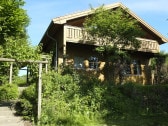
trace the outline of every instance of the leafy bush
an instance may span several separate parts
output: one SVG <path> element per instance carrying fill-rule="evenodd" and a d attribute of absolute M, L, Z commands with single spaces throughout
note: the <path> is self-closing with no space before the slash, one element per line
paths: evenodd
<path fill-rule="evenodd" d="M 148 85 L 150 86 L 145 86 L 142 90 L 141 92 L 144 93 L 140 95 L 143 96 L 141 95 L 145 96 L 145 107 L 148 108 L 148 114 L 153 115 L 157 114 L 161 114 L 168 113 L 168 107 L 167 109 L 168 101 L 168 94 L 167 89 L 168 91 L 168 85 Z"/>
<path fill-rule="evenodd" d="M 142 118 L 150 115 L 161 114 L 167 113 L 167 109 L 165 103 L 167 104 L 167 100 L 168 93 L 166 91 L 168 87 L 165 85 L 151 86 L 147 85 L 145 86 L 133 83 L 128 83 L 124 85 L 105 84 L 102 83 L 95 78 L 89 76 L 83 75 L 77 75 L 79 81 L 75 81 L 76 74 L 66 75 L 61 76 L 61 75 L 54 72 L 51 72 L 44 77 L 43 78 L 43 95 L 42 110 L 41 125 L 48 125 L 69 126 L 98 125 L 104 122 L 110 125 L 117 120 L 122 122 L 135 119 L 141 116 Z"/>
<path fill-rule="evenodd" d="M 100 104 L 99 102 L 101 98 L 98 94 L 95 94 L 101 92 L 99 88 L 99 86 L 96 87 L 91 89 L 89 86 L 85 86 L 85 89 L 82 89 L 86 83 L 82 84 L 84 82 L 77 83 L 76 79 L 73 78 L 77 75 L 63 75 L 63 76 L 59 74 L 54 72 L 49 73 L 43 77 L 43 96 L 42 109 L 41 124 L 39 125 L 49 125 L 68 126 L 72 126 L 70 125 L 77 126 L 82 126 L 88 124 L 88 125 L 100 123 L 100 120 L 98 120 L 99 116 L 100 116 L 98 112 L 100 108 Z M 94 82 L 96 84 L 93 84 L 93 81 L 88 80 L 87 85 L 99 85 L 98 83 Z M 86 95 L 83 90 L 88 90 Z"/>
<path fill-rule="evenodd" d="M 37 101 L 36 88 L 35 84 L 33 84 L 31 85 L 24 90 L 23 91 L 20 97 L 20 100 L 16 103 L 15 108 L 17 112 L 17 114 L 23 116 L 24 118 L 25 119 L 32 120 L 36 119 L 37 115 Z"/>
<path fill-rule="evenodd" d="M 32 110 L 33 106 L 28 100 L 24 99 L 20 99 L 20 101 L 18 101 L 15 105 L 15 110 L 17 111 L 16 114 L 21 116 L 25 119 L 27 120 L 31 120 L 32 118 L 33 112 L 33 108 Z"/>
<path fill-rule="evenodd" d="M 116 85 L 109 83 L 103 83 L 96 79 L 96 78 L 85 75 L 84 74 L 80 75 L 76 72 L 72 71 L 72 74 L 66 74 L 62 75 L 53 71 L 51 71 L 42 77 L 43 81 L 42 90 L 42 110 L 41 117 L 39 125 L 45 125 L 68 126 L 74 126 L 97 125 L 105 124 L 110 125 L 125 125 L 136 124 L 135 120 L 139 119 L 142 120 L 142 125 L 146 124 L 147 120 L 145 118 L 151 119 L 155 117 L 160 115 L 165 116 L 162 118 L 166 118 L 168 111 L 167 105 L 168 103 L 168 85 L 147 85 L 145 86 L 133 83 L 127 83 L 123 85 Z M 36 119 L 37 115 L 37 99 L 36 88 L 35 84 L 30 86 L 22 92 L 21 99 L 17 104 L 19 114 L 24 116 L 27 119 Z M 156 120 L 156 123 L 161 124 L 160 120 Z M 153 123 L 147 123 L 152 124 Z"/>
<path fill-rule="evenodd" d="M 0 101 L 4 101 L 5 99 L 5 101 L 17 99 L 19 95 L 18 89 L 17 85 L 13 84 L 5 84 L 1 86 L 0 87 L 0 95 L 1 93 L 0 97 Z"/>
<path fill-rule="evenodd" d="M 168 107 L 167 109 L 168 101 L 168 94 L 167 89 L 168 91 L 168 85 L 145 85 L 145 86 L 133 83 L 128 83 L 124 85 L 114 86 L 108 86 L 106 92 L 105 90 L 104 97 L 105 101 L 103 103 L 104 108 L 103 109 L 107 111 L 104 115 L 104 118 L 106 123 L 110 123 L 110 126 L 113 122 L 117 122 L 112 124 L 123 125 L 126 126 L 131 124 L 132 122 L 133 126 L 135 124 L 139 126 L 136 122 L 137 119 L 142 121 L 142 125 L 146 125 L 147 120 L 144 120 L 144 118 L 147 118 L 148 120 L 152 120 L 152 118 L 160 117 L 166 118 L 168 115 Z M 166 124 L 165 123 L 159 119 L 155 120 L 159 126 L 160 125 Z M 125 123 L 121 124 L 121 122 Z M 151 124 L 153 123 L 148 123 Z"/>

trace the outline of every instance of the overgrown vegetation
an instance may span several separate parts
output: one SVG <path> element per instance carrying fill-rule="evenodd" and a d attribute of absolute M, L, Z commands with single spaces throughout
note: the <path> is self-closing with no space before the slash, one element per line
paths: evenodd
<path fill-rule="evenodd" d="M 36 120 L 37 114 L 37 103 L 36 84 L 33 84 L 31 85 L 27 88 L 24 90 L 23 91 L 20 97 L 18 102 L 16 103 L 15 108 L 17 112 L 16 114 L 23 116 L 23 118 L 29 120 L 34 121 L 35 118 Z"/>
<path fill-rule="evenodd" d="M 49 73 L 43 76 L 43 87 L 42 112 L 39 126 L 40 125 L 63 126 L 70 126 L 103 125 L 103 124 L 112 125 L 128 126 L 132 124 L 136 126 L 142 126 L 140 125 L 148 126 L 152 126 L 156 124 L 161 126 L 167 124 L 167 122 L 162 120 L 168 117 L 167 113 L 168 113 L 167 105 L 168 103 L 168 95 L 167 91 L 168 89 L 168 85 L 149 85 L 143 86 L 139 84 L 129 83 L 122 85 L 115 85 L 111 83 L 107 83 L 101 82 L 95 78 L 83 75 L 79 75 L 74 71 L 71 72 L 74 74 L 66 74 L 62 75 L 54 71 L 50 71 Z M 36 104 L 37 98 L 35 87 L 36 86 L 32 86 L 24 91 L 22 96 L 20 102 L 18 103 L 20 107 L 18 113 L 25 116 L 28 119 L 34 120 L 37 115 L 37 102 Z M 157 118 L 158 116 L 163 118 Z M 141 122 L 137 123 L 137 120 Z"/>
<path fill-rule="evenodd" d="M 27 86 L 27 76 L 25 75 L 21 76 L 16 76 L 13 80 L 13 84 L 14 82 L 17 86 L 22 87 Z"/>
<path fill-rule="evenodd" d="M 168 54 L 163 52 L 158 53 L 160 54 L 155 54 L 155 57 L 151 59 L 151 69 L 153 70 L 154 78 L 154 82 L 152 83 L 157 84 L 163 84 L 168 83 Z"/>
<path fill-rule="evenodd" d="M 41 125 L 69 125 L 80 126 L 90 124 L 94 124 L 97 122 L 102 123 L 98 119 L 100 115 L 99 116 L 100 105 L 99 101 L 101 101 L 101 98 L 99 93 L 101 93 L 101 88 L 99 88 L 100 84 L 98 81 L 95 81 L 93 85 L 89 84 L 94 82 L 91 80 L 86 80 L 88 81 L 82 80 L 85 81 L 86 82 L 81 82 L 80 78 L 76 79 L 72 76 L 67 74 L 62 76 L 63 75 L 58 74 L 53 71 L 45 76 L 43 79 L 43 105 L 42 109 L 45 111 L 42 111 Z"/>
<path fill-rule="evenodd" d="M 13 84 L 3 84 L 5 85 L 1 85 L 0 88 L 0 102 L 3 101 L 15 100 L 18 99 L 19 94 L 17 85 Z"/>

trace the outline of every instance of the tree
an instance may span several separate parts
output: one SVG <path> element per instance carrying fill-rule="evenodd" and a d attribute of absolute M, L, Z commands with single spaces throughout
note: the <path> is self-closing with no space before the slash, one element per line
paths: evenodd
<path fill-rule="evenodd" d="M 28 40 L 28 36 L 27 33 L 26 28 L 28 25 L 30 20 L 26 12 L 27 11 L 22 8 L 23 7 L 25 3 L 24 0 L 1 0 L 0 3 L 0 16 L 1 14 L 0 21 L 0 57 L 11 58 L 18 60 L 36 59 L 38 57 L 38 48 L 34 47 L 33 48 Z M 9 63 L 6 63 L 0 62 L 0 75 L 2 77 L 1 75 L 8 75 L 9 71 Z M 14 64 L 15 70 L 17 72 L 15 72 L 17 75 L 18 68 L 24 65 L 22 64 Z M 1 77 L 0 79 L 1 81 Z"/>
<path fill-rule="evenodd" d="M 151 59 L 151 69 L 154 70 L 155 77 L 153 78 L 155 79 L 154 84 L 156 84 L 167 83 L 168 79 L 168 54 L 163 52 L 159 52 L 161 53 L 155 54 L 155 57 Z"/>
<path fill-rule="evenodd" d="M 84 23 L 84 26 L 87 32 L 91 35 L 93 39 L 96 38 L 100 38 L 99 44 L 100 46 L 96 48 L 97 51 L 102 54 L 102 56 L 106 62 L 105 73 L 106 80 L 110 80 L 111 77 L 109 76 L 110 68 L 110 62 L 114 64 L 120 64 L 120 67 L 123 66 L 125 61 L 121 61 L 126 59 L 123 56 L 125 55 L 127 58 L 126 53 L 127 52 L 124 52 L 120 49 L 130 48 L 128 49 L 134 50 L 138 49 L 140 47 L 140 43 L 136 38 L 136 37 L 140 37 L 142 35 L 142 31 L 137 21 L 130 16 L 127 12 L 127 10 L 124 10 L 120 8 L 113 10 L 106 10 L 103 6 L 95 10 L 93 8 L 94 14 L 89 17 L 88 17 Z M 124 71 L 119 70 L 118 74 L 120 74 Z M 118 60 L 115 59 L 116 55 L 118 58 Z M 122 54 L 125 53 L 124 55 L 119 55 Z"/>
<path fill-rule="evenodd" d="M 29 19 L 28 15 L 27 15 L 25 10 L 21 8 L 24 4 L 25 2 L 22 0 L 1 0 L 0 3 L 0 16 L 1 14 L 0 21 L 0 43 L 1 45 L 5 44 L 8 40 L 6 40 L 6 38 L 13 37 L 15 37 L 10 39 L 15 39 L 15 38 L 19 39 L 21 38 L 25 38 L 27 37 L 26 30 L 25 28 L 27 27 L 29 23 Z"/>

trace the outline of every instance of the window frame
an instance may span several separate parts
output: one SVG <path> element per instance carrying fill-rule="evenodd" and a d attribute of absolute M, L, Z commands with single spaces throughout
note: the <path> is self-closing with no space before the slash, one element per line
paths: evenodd
<path fill-rule="evenodd" d="M 138 60 L 133 60 L 132 62 L 133 66 L 132 70 L 133 68 L 133 75 L 141 75 L 142 74 L 141 65 L 140 61 Z"/>
<path fill-rule="evenodd" d="M 74 59 L 74 68 L 77 69 L 84 69 L 84 58 L 83 57 L 75 56 Z"/>
<path fill-rule="evenodd" d="M 90 56 L 88 60 L 89 62 L 89 69 L 93 70 L 97 70 L 98 68 L 99 60 L 98 62 L 98 57 L 94 56 Z"/>
<path fill-rule="evenodd" d="M 129 75 L 127 76 L 132 75 L 136 75 L 134 76 L 138 75 L 142 75 L 142 70 L 140 60 L 133 59 L 133 60 L 130 61 L 132 62 L 127 62 L 126 65 L 126 67 L 123 72 L 124 74 L 125 75 Z"/>

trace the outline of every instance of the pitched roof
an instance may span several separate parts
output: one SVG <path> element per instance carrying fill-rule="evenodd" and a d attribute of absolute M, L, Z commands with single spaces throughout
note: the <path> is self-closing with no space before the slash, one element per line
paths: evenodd
<path fill-rule="evenodd" d="M 166 42 L 164 43 L 168 42 L 168 38 L 165 37 L 155 29 L 152 27 L 147 23 L 139 17 L 133 12 L 129 10 L 126 6 L 119 2 L 119 3 L 112 4 L 104 6 L 107 10 L 116 8 L 121 7 L 123 9 L 124 9 L 133 17 L 148 29 L 151 31 L 157 36 L 164 42 Z M 90 10 L 83 11 L 67 15 L 55 18 L 52 20 L 54 24 L 64 24 L 69 20 L 81 17 L 87 16 L 93 13 L 93 12 L 90 8 Z"/>

